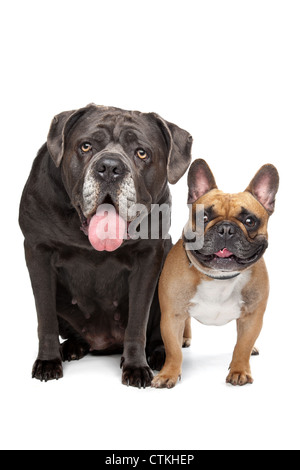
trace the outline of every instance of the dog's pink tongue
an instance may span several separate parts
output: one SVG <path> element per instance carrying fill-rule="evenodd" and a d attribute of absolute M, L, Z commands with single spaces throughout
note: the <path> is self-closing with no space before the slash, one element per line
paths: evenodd
<path fill-rule="evenodd" d="M 227 248 L 223 248 L 225 249 L 221 250 L 215 254 L 217 257 L 222 258 L 227 258 L 233 255 L 232 251 L 231 253 Z"/>
<path fill-rule="evenodd" d="M 126 224 L 123 218 L 118 215 L 114 207 L 102 209 L 100 205 L 95 216 L 93 216 L 90 222 L 88 232 L 89 241 L 95 250 L 100 251 L 107 251 L 111 252 L 116 250 L 122 245 L 126 231 Z"/>

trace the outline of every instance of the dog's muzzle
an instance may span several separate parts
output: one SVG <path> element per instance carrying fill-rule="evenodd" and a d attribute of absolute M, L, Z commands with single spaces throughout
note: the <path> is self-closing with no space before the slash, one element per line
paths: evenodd
<path fill-rule="evenodd" d="M 104 150 L 93 157 L 86 171 L 83 184 L 82 195 L 82 211 L 85 217 L 88 218 L 94 215 L 100 205 L 109 201 L 113 204 L 115 208 L 118 212 L 122 212 L 122 217 L 126 216 L 125 212 L 136 202 L 136 191 L 131 169 L 129 167 L 126 162 L 126 155 L 120 152 Z"/>

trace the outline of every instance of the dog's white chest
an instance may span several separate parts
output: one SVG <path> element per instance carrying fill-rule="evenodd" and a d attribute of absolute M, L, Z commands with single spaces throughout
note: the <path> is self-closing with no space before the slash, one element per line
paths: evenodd
<path fill-rule="evenodd" d="M 243 306 L 242 293 L 243 289 L 250 279 L 251 273 L 248 271 L 241 274 L 237 277 L 230 280 L 217 280 L 203 281 L 198 285 L 196 293 L 190 302 L 189 314 L 200 322 L 206 325 L 222 326 L 236 319 L 240 318 L 242 306 Z"/>

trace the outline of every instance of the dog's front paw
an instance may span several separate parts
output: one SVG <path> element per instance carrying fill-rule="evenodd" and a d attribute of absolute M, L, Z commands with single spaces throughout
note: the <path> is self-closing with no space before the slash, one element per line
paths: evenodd
<path fill-rule="evenodd" d="M 246 370 L 237 370 L 231 369 L 229 375 L 227 376 L 226 383 L 228 383 L 234 386 L 243 386 L 247 384 L 252 384 L 254 381 L 252 377 L 250 372 Z"/>
<path fill-rule="evenodd" d="M 181 379 L 181 375 L 178 373 L 174 373 L 170 374 L 168 373 L 164 373 L 163 371 L 157 375 L 153 380 L 151 386 L 154 388 L 167 388 L 169 389 L 174 388 L 178 381 L 179 380 Z"/>
<path fill-rule="evenodd" d="M 41 381 L 57 380 L 63 377 L 63 371 L 62 362 L 60 359 L 52 360 L 43 360 L 37 359 L 33 367 L 32 374 L 32 378 L 35 378 Z"/>
<path fill-rule="evenodd" d="M 148 366 L 144 366 L 138 367 L 124 364 L 123 367 L 122 380 L 122 384 L 139 388 L 143 388 L 150 387 L 153 376 L 152 370 Z"/>

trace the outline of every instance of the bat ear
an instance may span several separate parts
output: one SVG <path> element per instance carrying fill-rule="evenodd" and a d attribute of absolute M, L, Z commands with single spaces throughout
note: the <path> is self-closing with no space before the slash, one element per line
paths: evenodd
<path fill-rule="evenodd" d="M 276 167 L 270 164 L 265 165 L 259 170 L 250 183 L 246 191 L 249 192 L 260 202 L 270 215 L 274 212 L 275 206 L 275 198 L 278 191 L 279 185 L 279 175 Z"/>
<path fill-rule="evenodd" d="M 65 142 L 65 138 L 67 134 L 75 124 L 86 111 L 90 106 L 76 110 L 63 112 L 55 116 L 52 121 L 48 135 L 47 140 L 47 144 L 48 150 L 56 166 L 59 167 L 61 163 L 65 150 L 64 146 Z"/>
<path fill-rule="evenodd" d="M 169 151 L 167 165 L 168 182 L 175 185 L 185 173 L 189 166 L 192 158 L 191 155 L 191 150 L 193 142 L 192 136 L 186 131 L 176 125 L 165 120 L 155 113 L 150 113 L 156 120 L 164 136 L 168 146 Z"/>
<path fill-rule="evenodd" d="M 188 183 L 189 191 L 188 200 L 188 204 L 192 204 L 205 194 L 213 189 L 217 189 L 217 185 L 213 174 L 210 168 L 204 159 L 198 159 L 193 162 L 190 168 L 188 175 Z"/>

